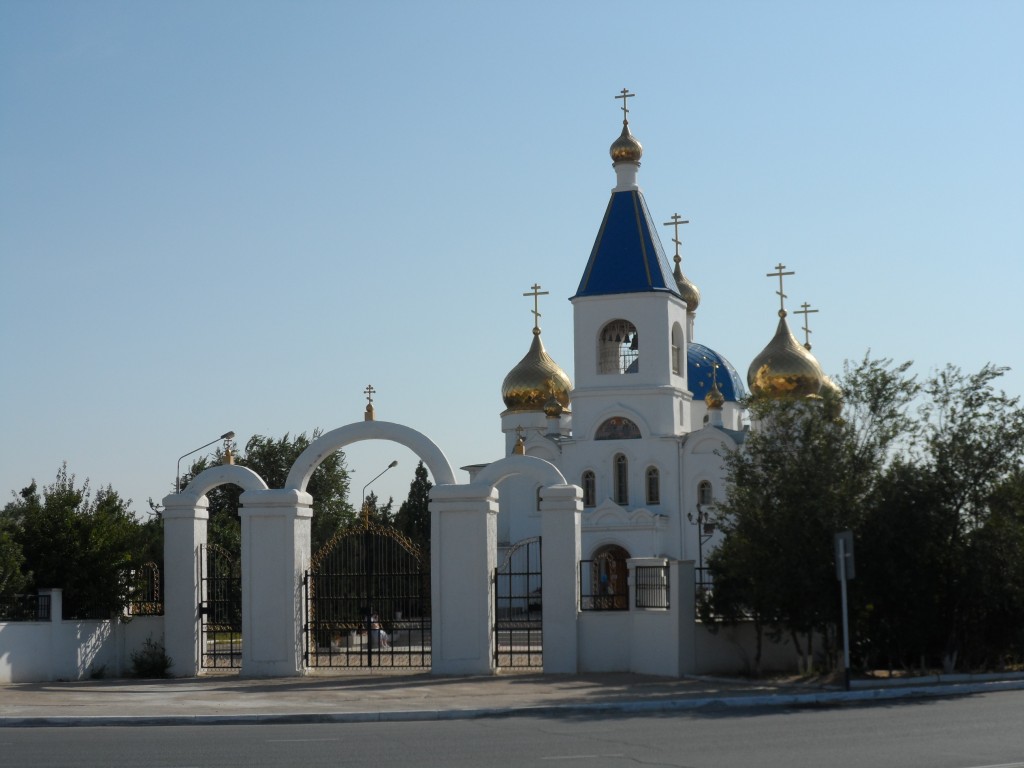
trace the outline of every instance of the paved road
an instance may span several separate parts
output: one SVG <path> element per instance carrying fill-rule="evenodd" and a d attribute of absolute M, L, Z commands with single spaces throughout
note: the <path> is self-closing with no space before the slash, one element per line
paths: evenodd
<path fill-rule="evenodd" d="M 454 768 L 599 765 L 611 768 L 660 765 L 684 768 L 788 768 L 806 766 L 837 768 L 1012 768 L 1024 768 L 1024 692 L 1014 691 L 944 699 L 920 699 L 808 709 L 731 709 L 659 712 L 641 715 L 581 713 L 545 716 L 517 716 L 436 722 L 397 722 L 281 725 L 0 729 L 0 766 L 103 768 L 118 765 L 143 765 L 149 768 L 202 768 L 232 766 L 288 768 L 412 766 Z"/>

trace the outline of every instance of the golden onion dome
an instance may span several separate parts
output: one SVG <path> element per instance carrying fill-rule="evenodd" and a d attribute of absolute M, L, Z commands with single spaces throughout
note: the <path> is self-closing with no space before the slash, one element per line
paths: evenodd
<path fill-rule="evenodd" d="M 612 144 L 609 150 L 613 163 L 624 162 L 631 162 L 639 164 L 643 152 L 642 145 L 629 131 L 628 122 L 624 120 L 621 134 Z"/>
<path fill-rule="evenodd" d="M 687 303 L 687 311 L 691 313 L 695 312 L 700 302 L 700 292 L 696 285 L 690 281 L 682 272 L 680 264 L 681 260 L 678 254 L 675 258 L 674 278 L 681 297 Z"/>
<path fill-rule="evenodd" d="M 713 381 L 712 389 L 706 394 L 704 399 L 707 407 L 710 410 L 717 410 L 722 408 L 725 402 L 725 398 L 719 389 L 716 377 Z"/>
<path fill-rule="evenodd" d="M 568 376 L 547 353 L 541 340 L 539 328 L 533 328 L 534 337 L 530 349 L 526 355 L 507 375 L 502 386 L 502 396 L 508 411 L 526 411 L 545 412 L 548 401 L 553 397 L 563 410 L 568 410 L 569 396 L 572 386 Z"/>
<path fill-rule="evenodd" d="M 549 418 L 556 418 L 560 417 L 564 410 L 557 397 L 552 395 L 545 403 L 543 408 L 545 415 Z"/>
<path fill-rule="evenodd" d="M 780 321 L 775 335 L 766 347 L 753 361 L 748 370 L 747 381 L 753 395 L 757 396 L 778 398 L 785 397 L 799 398 L 817 396 L 822 388 L 825 376 L 814 356 L 794 339 L 786 321 L 784 311 L 780 311 Z"/>

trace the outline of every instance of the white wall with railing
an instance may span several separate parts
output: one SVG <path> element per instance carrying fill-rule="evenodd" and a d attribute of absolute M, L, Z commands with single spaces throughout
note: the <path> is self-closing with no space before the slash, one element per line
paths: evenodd
<path fill-rule="evenodd" d="M 50 602 L 49 620 L 0 622 L 0 684 L 82 680 L 92 678 L 129 676 L 132 671 L 132 654 L 141 651 L 149 639 L 163 644 L 163 616 L 139 616 L 110 620 L 62 620 L 62 590 L 49 590 Z"/>

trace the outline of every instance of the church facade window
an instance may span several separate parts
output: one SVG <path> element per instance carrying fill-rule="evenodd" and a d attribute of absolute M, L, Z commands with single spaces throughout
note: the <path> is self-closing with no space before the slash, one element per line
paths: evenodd
<path fill-rule="evenodd" d="M 633 439 L 640 439 L 641 435 L 640 431 L 636 424 L 629 419 L 622 417 L 612 417 L 603 422 L 598 428 L 595 434 L 594 440 Z"/>
<path fill-rule="evenodd" d="M 684 340 L 682 328 L 677 322 L 672 327 L 670 354 L 671 358 L 672 374 L 683 376 L 682 361 L 682 352 L 684 345 Z"/>
<path fill-rule="evenodd" d="M 620 453 L 615 456 L 613 462 L 613 484 L 614 500 L 617 504 L 624 505 L 628 504 L 628 460 L 625 455 Z"/>
<path fill-rule="evenodd" d="M 606 324 L 601 330 L 598 340 L 598 372 L 602 374 L 619 374 L 636 373 L 639 369 L 639 343 L 637 329 L 629 320 L 617 319 Z"/>
<path fill-rule="evenodd" d="M 660 474 L 657 468 L 652 466 L 647 468 L 646 475 L 646 504 L 651 505 L 660 504 Z"/>
<path fill-rule="evenodd" d="M 585 508 L 591 508 L 596 506 L 596 477 L 594 471 L 588 470 L 582 474 L 583 504 Z"/>
<path fill-rule="evenodd" d="M 698 484 L 697 495 L 697 503 L 702 506 L 713 504 L 713 489 L 710 481 L 704 480 Z"/>

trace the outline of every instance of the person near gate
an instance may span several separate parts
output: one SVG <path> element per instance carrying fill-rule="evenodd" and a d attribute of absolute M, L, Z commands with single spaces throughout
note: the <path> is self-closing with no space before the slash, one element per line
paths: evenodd
<path fill-rule="evenodd" d="M 371 615 L 369 642 L 371 648 L 381 649 L 390 647 L 390 639 L 388 633 L 382 628 L 377 612 Z"/>

